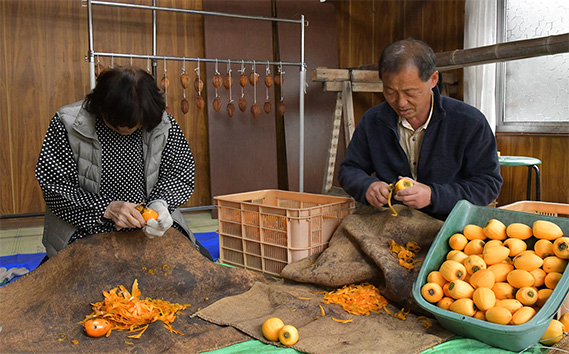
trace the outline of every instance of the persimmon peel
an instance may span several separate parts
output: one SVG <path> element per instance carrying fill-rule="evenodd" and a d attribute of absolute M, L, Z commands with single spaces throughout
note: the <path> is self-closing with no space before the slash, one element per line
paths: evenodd
<path fill-rule="evenodd" d="M 332 303 L 341 305 L 346 312 L 356 315 L 368 315 L 372 312 L 377 313 L 388 304 L 387 300 L 380 294 L 379 290 L 374 285 L 367 283 L 363 283 L 358 285 L 347 285 L 339 289 L 330 292 L 324 295 L 324 299 L 323 303 L 332 304 Z"/>
<path fill-rule="evenodd" d="M 165 328 L 174 333 L 182 335 L 184 334 L 172 328 L 171 323 L 174 322 L 179 311 L 191 306 L 188 304 L 171 303 L 160 299 L 152 299 L 150 298 L 140 299 L 141 293 L 138 287 L 138 281 L 135 279 L 130 293 L 122 284 L 109 291 L 103 291 L 104 300 L 96 303 L 91 303 L 93 312 L 80 322 L 81 323 L 97 318 L 102 318 L 110 322 L 112 326 L 107 334 L 108 337 L 112 330 L 135 332 L 140 332 L 128 338 L 140 338 L 150 323 L 157 321 L 162 321 Z"/>

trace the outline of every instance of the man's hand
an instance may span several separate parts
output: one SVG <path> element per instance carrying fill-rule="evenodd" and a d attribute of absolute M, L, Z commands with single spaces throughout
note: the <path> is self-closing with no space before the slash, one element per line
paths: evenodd
<path fill-rule="evenodd" d="M 145 223 L 144 219 L 139 211 L 135 209 L 136 204 L 122 201 L 112 201 L 108 206 L 103 216 L 108 219 L 112 220 L 117 228 L 139 228 L 143 227 Z"/>
<path fill-rule="evenodd" d="M 157 236 L 161 236 L 173 225 L 173 220 L 170 214 L 166 205 L 159 201 L 157 201 L 148 206 L 158 213 L 158 218 L 155 220 L 151 219 L 147 221 L 146 225 L 143 230 L 146 235 L 150 238 L 153 238 Z"/>
<path fill-rule="evenodd" d="M 425 207 L 431 204 L 431 188 L 424 184 L 415 181 L 407 177 L 405 177 L 413 182 L 413 186 L 404 189 L 399 191 L 394 195 L 394 199 L 403 203 L 408 206 L 416 209 L 420 209 Z"/>
<path fill-rule="evenodd" d="M 389 194 L 389 188 L 387 183 L 382 181 L 378 181 L 371 184 L 366 192 L 366 199 L 370 205 L 374 206 L 379 208 L 383 206 L 387 203 Z"/>

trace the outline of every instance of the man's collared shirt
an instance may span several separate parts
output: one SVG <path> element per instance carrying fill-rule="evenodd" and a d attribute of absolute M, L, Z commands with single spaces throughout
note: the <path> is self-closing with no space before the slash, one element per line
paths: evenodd
<path fill-rule="evenodd" d="M 417 179 L 417 168 L 419 156 L 420 145 L 433 113 L 434 101 L 434 95 L 432 92 L 431 101 L 431 105 L 429 115 L 425 123 L 416 130 L 412 128 L 408 121 L 399 117 L 398 131 L 399 135 L 399 141 L 401 146 L 407 155 L 413 179 Z"/>

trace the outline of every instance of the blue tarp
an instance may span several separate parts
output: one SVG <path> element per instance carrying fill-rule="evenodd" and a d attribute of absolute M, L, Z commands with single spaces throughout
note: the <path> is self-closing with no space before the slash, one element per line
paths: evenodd
<path fill-rule="evenodd" d="M 217 232 L 208 232 L 206 233 L 194 233 L 196 238 L 210 253 L 215 262 L 219 257 L 220 252 L 219 251 L 219 236 Z"/>

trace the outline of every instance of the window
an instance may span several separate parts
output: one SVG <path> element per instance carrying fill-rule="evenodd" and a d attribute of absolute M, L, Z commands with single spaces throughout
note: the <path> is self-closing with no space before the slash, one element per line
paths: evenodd
<path fill-rule="evenodd" d="M 499 63 L 497 69 L 497 131 L 550 132 L 569 132 L 569 52 L 526 59 L 515 60 Z M 498 8 L 498 42 L 508 42 L 548 36 L 569 33 L 569 2 L 565 0 L 500 0 Z"/>

